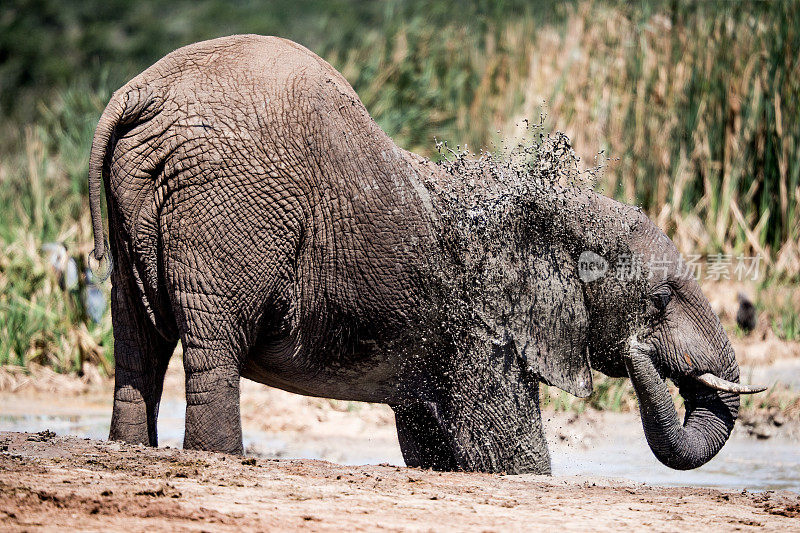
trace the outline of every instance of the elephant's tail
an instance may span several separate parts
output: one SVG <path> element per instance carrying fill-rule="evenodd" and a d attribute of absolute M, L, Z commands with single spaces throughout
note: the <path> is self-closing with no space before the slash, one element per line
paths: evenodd
<path fill-rule="evenodd" d="M 102 262 L 107 253 L 103 227 L 101 201 L 101 191 L 104 185 L 103 170 L 107 152 L 109 148 L 113 134 L 125 111 L 122 99 L 117 91 L 112 97 L 102 115 L 96 128 L 92 144 L 88 173 L 90 210 L 94 236 L 94 249 L 91 254 L 98 262 Z M 110 275 L 112 267 L 110 253 L 109 255 L 107 272 L 100 278 L 105 279 Z"/>

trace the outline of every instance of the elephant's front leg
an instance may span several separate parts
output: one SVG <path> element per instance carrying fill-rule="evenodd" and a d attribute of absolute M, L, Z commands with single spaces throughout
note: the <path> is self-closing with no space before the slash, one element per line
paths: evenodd
<path fill-rule="evenodd" d="M 449 374 L 438 406 L 443 428 L 451 440 L 451 446 L 459 469 L 488 472 L 504 472 L 510 474 L 532 473 L 550 474 L 550 459 L 541 421 L 538 382 L 521 369 L 516 356 L 507 348 L 493 347 L 491 355 L 482 358 L 462 359 Z"/>
<path fill-rule="evenodd" d="M 483 394 L 479 391 L 472 391 L 473 399 L 466 398 L 459 393 L 454 397 L 446 400 L 445 417 L 445 427 L 453 440 L 457 464 L 464 470 L 513 474 L 532 473 L 549 475 L 551 471 L 549 454 L 541 423 L 539 407 L 526 392 L 515 399 L 515 393 L 494 390 Z M 538 395 L 538 383 L 532 386 Z"/>
<path fill-rule="evenodd" d="M 400 405 L 392 406 L 395 414 L 398 438 L 402 453 L 407 466 L 442 471 L 452 471 L 458 469 L 451 442 L 442 426 L 442 421 L 438 413 L 437 407 L 433 402 L 416 401 Z"/>
<path fill-rule="evenodd" d="M 190 342 L 184 349 L 184 362 L 186 385 L 186 407 L 184 448 L 224 452 L 235 454 L 243 454 L 240 408 L 240 373 L 238 365 L 233 362 L 233 358 L 230 351 L 204 347 L 196 342 Z"/>

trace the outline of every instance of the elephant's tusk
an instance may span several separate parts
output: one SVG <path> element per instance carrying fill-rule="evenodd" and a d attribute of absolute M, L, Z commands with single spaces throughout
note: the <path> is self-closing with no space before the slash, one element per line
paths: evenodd
<path fill-rule="evenodd" d="M 694 379 L 707 386 L 713 389 L 721 391 L 742 394 L 752 394 L 762 392 L 768 388 L 764 386 L 751 386 L 730 382 L 710 373 L 706 373 L 699 376 L 695 376 Z"/>

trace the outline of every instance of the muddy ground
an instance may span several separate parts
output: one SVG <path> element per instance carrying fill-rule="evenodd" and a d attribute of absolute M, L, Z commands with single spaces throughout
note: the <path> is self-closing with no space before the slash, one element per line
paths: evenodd
<path fill-rule="evenodd" d="M 61 530 L 68 527 L 86 530 L 171 531 L 294 529 L 327 530 L 527 530 L 533 527 L 558 527 L 560 531 L 613 530 L 646 527 L 652 530 L 796 530 L 800 521 L 800 499 L 791 493 L 726 493 L 711 489 L 681 488 L 657 488 L 608 480 L 431 472 L 392 466 L 346 467 L 323 461 L 245 458 L 164 448 L 156 449 L 69 437 L 55 437 L 50 434 L 0 433 L 0 527 L 9 530 Z"/>
<path fill-rule="evenodd" d="M 245 381 L 242 385 L 242 411 L 244 432 L 279 435 L 300 448 L 275 451 L 262 439 L 254 439 L 245 458 L 175 449 L 181 443 L 162 434 L 162 443 L 171 447 L 155 449 L 81 438 L 57 436 L 47 430 L 40 433 L 0 432 L 0 530 L 172 530 L 178 531 L 292 529 L 329 530 L 529 530 L 532 524 L 558 526 L 560 530 L 614 530 L 646 527 L 653 530 L 682 531 L 705 527 L 728 530 L 795 530 L 800 528 L 800 499 L 796 492 L 749 492 L 693 488 L 656 487 L 600 477 L 558 476 L 552 477 L 441 473 L 401 467 L 392 414 L 388 407 L 301 397 Z M 111 381 L 98 376 L 66 377 L 41 369 L 32 375 L 5 373 L 4 390 L 0 391 L 0 412 L 6 415 L 33 413 L 111 413 Z M 556 413 L 544 412 L 549 437 L 568 446 L 591 448 L 598 446 L 602 428 L 638 426 L 635 413 Z M 280 459 L 284 456 L 301 456 L 309 451 L 337 462 L 356 462 L 368 452 L 393 459 L 395 465 L 343 466 L 328 461 Z M 182 396 L 182 371 L 176 358 L 167 376 L 165 402 Z"/>
<path fill-rule="evenodd" d="M 740 487 L 761 488 L 763 492 L 651 486 L 602 476 L 604 471 L 588 470 L 594 477 L 569 476 L 541 477 L 432 472 L 403 468 L 391 410 L 384 406 L 297 396 L 243 380 L 242 385 L 242 418 L 248 457 L 182 451 L 183 374 L 178 355 L 167 374 L 159 427 L 162 448 L 154 449 L 105 442 L 113 385 L 90 367 L 82 378 L 59 375 L 45 368 L 0 369 L 0 418 L 3 424 L 18 424 L 16 432 L 0 432 L 0 530 L 228 530 L 298 529 L 323 530 L 522 530 L 552 526 L 567 531 L 635 529 L 662 530 L 800 530 L 800 500 L 797 492 L 772 492 L 767 488 L 800 486 L 800 463 L 795 452 L 800 435 L 799 424 L 780 421 L 774 413 L 763 420 L 741 421 L 723 452 L 740 450 L 726 459 L 717 457 L 705 477 L 685 477 L 658 465 L 647 450 L 636 413 L 602 413 L 589 410 L 581 414 L 547 411 L 542 414 L 555 463 L 571 464 L 595 449 L 606 455 L 609 440 L 624 435 L 619 452 L 607 464 L 640 463 L 639 477 L 660 484 L 718 484 L 720 472 L 727 468 Z M 743 375 L 800 386 L 800 343 L 779 342 L 766 331 L 733 340 L 740 363 L 748 365 Z M 59 432 L 24 433 L 27 423 Z M 632 478 L 631 470 L 605 474 Z M 92 439 L 66 437 L 64 433 L 96 437 Z M 67 420 L 71 426 L 51 426 Z"/>

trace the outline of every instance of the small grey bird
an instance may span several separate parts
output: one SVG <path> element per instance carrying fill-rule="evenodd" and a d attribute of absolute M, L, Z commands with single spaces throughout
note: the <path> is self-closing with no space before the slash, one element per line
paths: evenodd
<path fill-rule="evenodd" d="M 70 257 L 64 244 L 55 242 L 49 242 L 42 245 L 42 251 L 46 254 L 47 260 L 53 270 L 54 273 L 62 290 L 73 290 L 77 288 L 79 283 L 78 276 L 78 266 L 74 258 Z"/>
<path fill-rule="evenodd" d="M 744 332 L 749 333 L 755 328 L 757 319 L 755 306 L 751 300 L 745 294 L 740 292 L 737 297 L 739 304 L 739 306 L 736 317 L 736 321 L 739 326 Z"/>
<path fill-rule="evenodd" d="M 86 269 L 86 285 L 83 296 L 84 304 L 87 315 L 96 323 L 100 323 L 107 308 L 107 303 L 106 298 L 102 290 L 94 283 L 94 279 L 90 269 Z"/>

